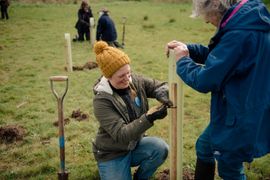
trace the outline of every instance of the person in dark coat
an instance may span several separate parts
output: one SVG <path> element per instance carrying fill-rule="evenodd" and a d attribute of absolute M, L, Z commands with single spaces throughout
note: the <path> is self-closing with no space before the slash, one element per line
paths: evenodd
<path fill-rule="evenodd" d="M 123 48 L 117 40 L 117 33 L 114 22 L 113 21 L 110 17 L 109 14 L 109 10 L 106 8 L 102 8 L 100 12 L 100 19 L 99 17 L 96 33 L 96 40 L 99 41 L 101 40 L 107 42 L 110 46 Z"/>
<path fill-rule="evenodd" d="M 208 47 L 200 44 L 188 44 L 178 41 L 172 41 L 167 44 L 167 49 L 173 49 L 176 57 L 177 73 L 186 84 L 198 91 L 204 93 L 211 92 L 211 102 L 210 123 L 197 140 L 196 147 L 197 162 L 195 172 L 195 179 L 200 180 L 209 180 L 214 179 L 215 171 L 215 159 L 218 163 L 218 172 L 220 177 L 225 180 L 246 180 L 245 176 L 243 162 L 252 162 L 254 158 L 258 158 L 270 153 L 270 73 L 269 69 L 270 65 L 270 15 L 265 5 L 259 0 L 233 0 L 229 1 L 219 0 L 194 0 L 196 13 L 201 16 L 205 21 L 210 23 L 217 28 L 216 34 L 212 37 Z"/>
<path fill-rule="evenodd" d="M 78 41 L 84 41 L 84 39 L 85 37 L 88 42 L 90 39 L 90 18 L 94 16 L 93 15 L 90 7 L 87 2 L 83 0 L 81 4 L 80 9 L 78 11 L 78 20 L 75 26 L 76 30 L 77 28 L 78 36 Z"/>
<path fill-rule="evenodd" d="M 9 19 L 8 11 L 8 7 L 10 4 L 9 5 L 9 0 L 0 0 L 1 12 L 1 18 L 3 19 L 7 18 L 5 19 Z"/>

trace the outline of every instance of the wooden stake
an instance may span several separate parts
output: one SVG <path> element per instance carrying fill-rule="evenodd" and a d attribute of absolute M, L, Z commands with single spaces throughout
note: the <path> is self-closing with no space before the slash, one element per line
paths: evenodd
<path fill-rule="evenodd" d="M 92 16 L 90 19 L 90 40 L 91 48 L 93 48 L 95 40 L 94 25 L 95 27 L 94 19 Z"/>
<path fill-rule="evenodd" d="M 72 72 L 73 70 L 72 58 L 71 47 L 71 42 L 70 35 L 69 33 L 65 33 L 65 44 L 66 64 L 68 72 Z"/>
<path fill-rule="evenodd" d="M 173 50 L 170 50 L 169 57 L 169 92 L 170 98 L 172 101 L 174 105 L 174 107 L 169 110 L 169 115 L 170 123 L 169 127 L 170 141 L 170 180 L 178 180 L 182 179 L 183 175 L 183 137 L 182 132 L 183 112 L 184 114 L 183 107 L 183 83 L 181 79 L 177 76 L 176 71 L 176 63 L 175 56 Z"/>

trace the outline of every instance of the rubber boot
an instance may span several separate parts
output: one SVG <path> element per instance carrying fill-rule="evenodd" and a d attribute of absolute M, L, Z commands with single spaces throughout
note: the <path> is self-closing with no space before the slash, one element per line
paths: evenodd
<path fill-rule="evenodd" d="M 136 171 L 133 176 L 133 180 L 149 180 L 147 179 L 139 179 Z"/>
<path fill-rule="evenodd" d="M 136 171 L 133 175 L 133 180 L 138 180 L 138 177 Z"/>
<path fill-rule="evenodd" d="M 195 175 L 195 180 L 214 180 L 215 172 L 215 163 L 206 163 L 202 161 L 199 159 L 198 158 L 196 162 Z"/>

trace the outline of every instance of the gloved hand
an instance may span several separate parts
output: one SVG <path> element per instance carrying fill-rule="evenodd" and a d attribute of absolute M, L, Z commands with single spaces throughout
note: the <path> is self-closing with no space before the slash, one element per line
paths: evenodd
<path fill-rule="evenodd" d="M 169 91 L 164 91 L 159 93 L 158 92 L 157 100 L 168 107 L 168 108 L 173 107 L 173 102 L 167 97 L 169 97 L 168 92 Z"/>
<path fill-rule="evenodd" d="M 155 106 L 151 108 L 147 111 L 146 116 L 147 120 L 151 122 L 152 124 L 155 120 L 160 119 L 162 119 L 167 116 L 167 106 L 163 104 L 161 105 Z"/>
<path fill-rule="evenodd" d="M 162 103 L 169 108 L 172 107 L 173 107 L 173 102 L 166 97 L 164 95 L 162 98 L 161 96 L 158 100 Z"/>

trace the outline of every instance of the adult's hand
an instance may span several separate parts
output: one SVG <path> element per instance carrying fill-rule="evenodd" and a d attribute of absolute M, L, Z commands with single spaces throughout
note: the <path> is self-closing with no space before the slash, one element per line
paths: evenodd
<path fill-rule="evenodd" d="M 182 45 L 180 45 L 176 47 L 173 49 L 174 51 L 176 61 L 178 61 L 182 58 L 186 56 L 189 56 L 189 51 L 186 45 L 184 44 Z"/>
<path fill-rule="evenodd" d="M 158 119 L 162 119 L 167 116 L 167 106 L 163 104 L 162 105 L 156 106 L 155 106 L 151 108 L 147 111 L 146 116 L 147 120 L 151 122 L 152 123 L 156 120 Z"/>
<path fill-rule="evenodd" d="M 182 57 L 189 56 L 189 51 L 186 45 L 186 44 L 183 43 L 179 41 L 174 40 L 168 43 L 167 44 L 165 48 L 165 52 L 168 58 L 169 54 L 169 50 L 171 49 L 174 50 L 175 55 L 176 57 L 176 61 L 180 60 Z"/>

